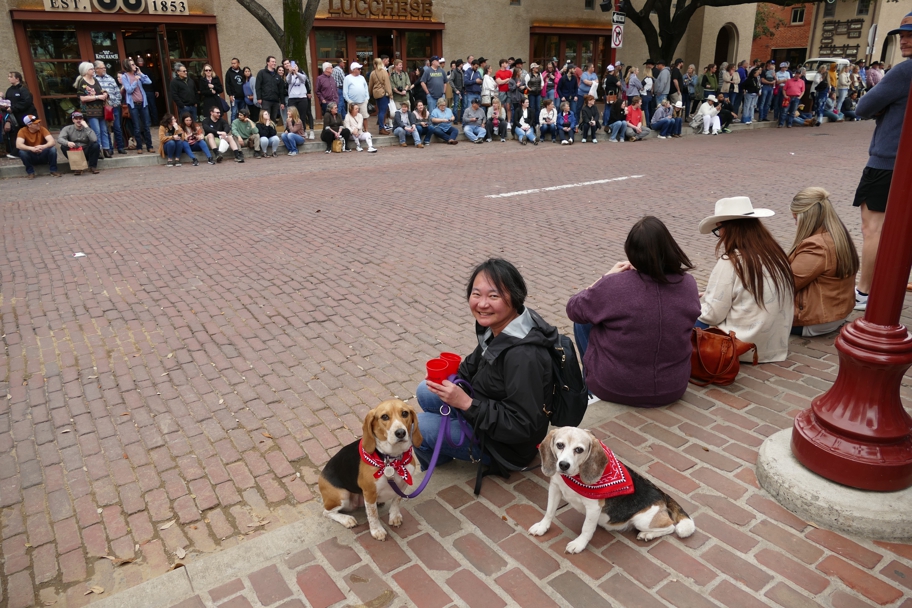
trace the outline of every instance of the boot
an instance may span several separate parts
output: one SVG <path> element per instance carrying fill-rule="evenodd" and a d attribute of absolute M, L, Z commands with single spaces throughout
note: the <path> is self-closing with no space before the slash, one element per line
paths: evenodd
<path fill-rule="evenodd" d="M 239 163 L 243 163 L 244 161 L 244 155 L 242 151 L 240 150 L 235 150 L 234 154 L 235 158 L 235 161 Z"/>

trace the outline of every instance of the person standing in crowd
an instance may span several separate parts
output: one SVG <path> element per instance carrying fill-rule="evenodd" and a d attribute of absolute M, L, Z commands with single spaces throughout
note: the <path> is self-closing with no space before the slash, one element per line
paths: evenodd
<path fill-rule="evenodd" d="M 682 59 L 678 58 L 675 61 L 671 70 L 671 90 L 669 98 L 673 104 L 678 101 L 686 101 L 686 87 L 684 83 L 684 78 L 682 70 L 684 63 Z"/>
<path fill-rule="evenodd" d="M 259 131 L 255 122 L 249 119 L 249 110 L 245 108 L 239 111 L 238 116 L 231 124 L 231 133 L 240 148 L 248 148 L 252 150 L 254 158 L 260 158 L 262 154 L 260 147 L 260 138 Z"/>
<path fill-rule="evenodd" d="M 838 74 L 838 81 L 836 90 L 837 94 L 836 103 L 836 113 L 838 113 L 852 86 L 852 75 L 850 66 L 846 64 Z"/>
<path fill-rule="evenodd" d="M 483 81 L 484 74 L 480 69 L 477 61 L 473 60 L 468 68 L 465 72 L 464 82 L 466 94 L 466 104 L 470 105 L 472 99 L 478 99 L 480 104 L 481 88 Z"/>
<path fill-rule="evenodd" d="M 581 142 L 585 144 L 588 140 L 595 144 L 598 143 L 597 138 L 597 131 L 601 128 L 600 119 L 600 113 L 595 104 L 595 97 L 587 94 L 584 98 L 584 105 L 581 113 L 579 125 L 581 133 Z"/>
<path fill-rule="evenodd" d="M 122 98 L 119 85 L 115 79 L 106 73 L 106 65 L 101 61 L 95 61 L 96 79 L 108 96 L 105 102 L 107 107 L 111 109 L 112 116 L 113 138 L 109 135 L 106 120 L 103 127 L 107 135 L 108 147 L 102 150 L 105 158 L 111 158 L 113 154 L 113 149 L 115 142 L 118 154 L 125 154 L 125 140 L 123 136 L 121 121 L 122 117 Z"/>
<path fill-rule="evenodd" d="M 407 147 L 406 138 L 411 135 L 416 147 L 423 148 L 421 141 L 421 135 L 418 130 L 417 126 L 412 120 L 409 103 L 403 100 L 400 104 L 400 109 L 395 112 L 394 119 L 394 123 L 393 134 L 397 136 L 402 147 Z"/>
<path fill-rule="evenodd" d="M 491 142 L 494 136 L 499 136 L 501 142 L 505 142 L 506 132 L 507 132 L 506 113 L 501 104 L 499 97 L 492 97 L 492 104 L 487 111 L 486 136 L 486 141 Z"/>
<path fill-rule="evenodd" d="M 530 109 L 536 120 L 540 113 L 542 96 L 542 78 L 539 65 L 533 62 L 530 66 L 530 74 L 525 78 L 527 94 L 530 104 Z"/>
<path fill-rule="evenodd" d="M 150 128 L 150 117 L 148 109 L 148 101 L 145 91 L 141 85 L 149 79 L 129 57 L 123 61 L 123 71 L 119 77 L 124 90 L 124 97 L 129 107 L 137 149 L 137 154 L 142 154 L 144 144 L 148 152 L 153 152 Z M 178 71 L 182 69 L 186 75 L 186 68 L 179 64 Z M 195 87 L 192 93 L 192 98 L 196 97 Z M 195 101 L 192 109 L 195 116 Z"/>
<path fill-rule="evenodd" d="M 579 81 L 581 80 L 576 76 L 572 66 L 568 64 L 561 72 L 561 76 L 558 82 L 558 95 L 561 106 L 564 102 L 568 103 L 571 111 L 574 115 L 574 123 L 577 123 L 576 115 L 573 111 L 578 101 Z"/>
<path fill-rule="evenodd" d="M 199 85 L 200 110 L 203 115 L 208 115 L 211 108 L 216 106 L 222 109 L 222 100 L 220 96 L 224 89 L 219 76 L 214 73 L 214 70 L 210 64 L 205 64 L 200 78 Z"/>
<path fill-rule="evenodd" d="M 756 355 L 760 362 L 784 361 L 788 355 L 788 340 L 794 315 L 795 289 L 794 279 L 788 257 L 759 219 L 774 215 L 773 210 L 753 208 L 749 197 L 740 196 L 720 199 L 715 205 L 715 213 L 700 222 L 699 231 L 702 235 L 712 233 L 719 239 L 716 246 L 717 260 L 701 298 L 701 314 L 695 326 L 702 328 L 716 327 L 726 333 L 734 331 L 739 340 L 756 344 Z M 751 355 L 749 351 L 742 358 L 749 359 Z"/>
<path fill-rule="evenodd" d="M 511 131 L 511 119 L 512 105 L 510 102 L 508 94 L 509 90 L 509 82 L 513 77 L 513 73 L 509 66 L 509 62 L 506 58 L 499 61 L 500 69 L 494 75 L 494 80 L 498 88 L 498 95 L 501 105 L 505 109 L 507 116 L 507 131 Z"/>
<path fill-rule="evenodd" d="M 605 112 L 607 113 L 610 105 L 617 99 L 619 92 L 619 79 L 616 73 L 616 69 L 613 64 L 609 64 L 605 71 L 605 75 L 602 81 L 602 91 L 604 92 L 606 105 Z"/>
<path fill-rule="evenodd" d="M 23 126 L 17 133 L 16 146 L 20 159 L 25 167 L 28 179 L 35 179 L 35 172 L 34 165 L 43 164 L 49 164 L 50 176 L 61 177 L 57 165 L 57 154 L 54 138 L 46 128 L 42 126 L 41 122 L 35 115 L 25 115 L 22 121 Z"/>
<path fill-rule="evenodd" d="M 189 113 L 195 122 L 197 118 L 197 110 L 198 96 L 196 84 L 188 75 L 187 67 L 180 63 L 176 63 L 174 67 L 176 71 L 176 75 L 172 80 L 169 87 L 170 96 L 173 103 L 177 106 L 178 114 Z M 135 129 L 135 118 L 134 120 L 134 131 Z"/>
<path fill-rule="evenodd" d="M 835 331 L 844 323 L 854 306 L 854 280 L 859 267 L 859 258 L 851 237 L 829 200 L 829 194 L 824 188 L 812 187 L 801 191 L 792 200 L 790 209 L 797 223 L 795 240 L 787 254 L 795 280 L 795 309 L 791 334 L 810 338 Z"/>
<path fill-rule="evenodd" d="M 243 89 L 245 106 L 248 110 L 248 115 L 259 112 L 258 104 L 255 95 L 255 79 L 250 68 L 245 66 L 242 71 L 244 79 Z"/>
<path fill-rule="evenodd" d="M 191 151 L 202 151 L 206 157 L 209 165 L 215 165 L 209 146 L 205 143 L 205 135 L 200 125 L 195 122 L 189 113 L 183 113 L 180 118 L 180 123 L 184 134 L 184 138 L 190 147 Z M 241 116 L 240 112 L 244 112 L 245 117 L 248 111 L 245 106 L 239 112 L 239 117 Z"/>
<path fill-rule="evenodd" d="M 773 107 L 774 107 L 774 119 L 781 121 L 781 115 L 784 110 L 783 99 L 785 95 L 784 91 L 785 85 L 792 77 L 791 73 L 788 70 L 789 62 L 780 62 L 779 69 L 775 74 L 775 78 L 776 82 Z"/>
<path fill-rule="evenodd" d="M 285 65 L 281 65 L 277 66 L 276 70 L 280 80 L 280 98 L 283 106 L 280 110 L 281 119 L 278 115 L 273 118 L 277 121 L 281 120 L 283 126 L 287 120 L 288 96 L 288 87 L 286 81 L 286 76 L 288 72 L 285 66 L 289 64 L 289 60 L 287 59 L 283 61 Z"/>
<path fill-rule="evenodd" d="M 280 142 L 277 132 L 276 125 L 269 113 L 264 110 L 256 124 L 259 137 L 259 143 L 260 149 L 263 154 L 263 158 L 276 157 L 278 146 Z M 270 148 L 273 150 L 270 155 Z"/>
<path fill-rule="evenodd" d="M 285 79 L 287 86 L 289 106 L 296 107 L 299 118 L 299 122 L 303 123 L 302 128 L 309 126 L 310 130 L 309 135 L 309 139 L 314 140 L 314 121 L 311 106 L 312 87 L 308 77 L 300 68 L 296 62 L 292 61 L 288 61 L 288 66 Z"/>
<path fill-rule="evenodd" d="M 730 64 L 722 74 L 722 79 L 721 92 L 732 104 L 732 111 L 735 111 L 734 101 L 739 94 L 741 80 L 740 75 L 735 64 Z"/>
<path fill-rule="evenodd" d="M 320 104 L 321 111 L 321 115 L 326 115 L 327 111 L 327 105 L 330 103 L 338 103 L 339 99 L 339 90 L 333 77 L 333 66 L 328 62 L 322 63 L 322 73 L 317 77 L 315 93 L 317 99 Z"/>
<path fill-rule="evenodd" d="M 8 74 L 9 87 L 6 91 L 4 97 L 10 100 L 11 104 L 11 110 L 19 125 L 24 125 L 23 119 L 27 115 L 37 115 L 37 110 L 34 105 L 33 98 L 28 89 L 23 82 L 22 74 L 17 71 L 10 71 Z"/>
<path fill-rule="evenodd" d="M 81 112 L 84 116 L 87 124 L 95 133 L 98 142 L 103 150 L 107 150 L 110 146 L 110 142 L 107 127 L 104 118 L 104 110 L 108 95 L 95 77 L 95 69 L 93 64 L 89 62 L 81 62 L 78 68 L 80 76 L 76 79 L 74 86 L 80 101 Z"/>
<path fill-rule="evenodd" d="M 880 61 L 874 61 L 871 65 L 866 74 L 866 89 L 869 90 L 881 81 L 884 76 L 883 65 Z"/>
<path fill-rule="evenodd" d="M 483 143 L 486 135 L 486 128 L 485 124 L 486 120 L 485 112 L 480 107 L 480 102 L 478 98 L 472 98 L 470 105 L 465 111 L 463 115 L 463 127 L 464 133 L 469 140 L 474 143 Z M 404 136 L 400 135 L 400 141 L 404 141 Z"/>
<path fill-rule="evenodd" d="M 368 110 L 369 88 L 368 84 L 364 77 L 361 75 L 362 65 L 356 61 L 351 64 L 351 72 L 345 76 L 343 87 L 342 97 L 347 105 L 347 111 L 350 112 L 352 104 L 359 105 L 359 114 L 358 125 L 359 130 L 368 131 Z M 347 124 L 348 129 L 354 132 L 351 126 Z"/>
<path fill-rule="evenodd" d="M 413 107 L 420 101 L 426 106 L 427 99 L 426 94 L 421 86 L 420 80 L 424 72 L 424 68 L 420 66 L 416 66 L 414 70 L 409 73 L 410 82 L 412 86 L 410 91 L 411 103 Z"/>
<path fill-rule="evenodd" d="M 787 127 L 791 129 L 801 96 L 805 93 L 805 83 L 796 70 L 794 75 L 786 81 L 782 89 L 782 93 L 781 98 L 788 103 L 787 107 L 783 106 L 780 112 L 778 127 L 781 128 L 785 123 Z"/>
<path fill-rule="evenodd" d="M 610 109 L 605 120 L 605 128 L 609 135 L 608 143 L 625 142 L 627 124 L 626 121 L 626 111 L 627 103 L 625 99 L 618 97 L 613 104 L 610 105 Z"/>
<path fill-rule="evenodd" d="M 865 310 L 874 273 L 876 257 L 901 134 L 912 77 L 912 13 L 908 13 L 902 20 L 899 28 L 888 32 L 887 37 L 899 34 L 899 49 L 905 60 L 886 73 L 858 102 L 855 111 L 860 118 L 875 118 L 875 129 L 869 149 L 869 156 L 854 197 L 853 206 L 860 207 L 863 239 L 861 263 L 861 271 L 856 287 L 855 310 Z"/>
<path fill-rule="evenodd" d="M 404 65 L 402 59 L 396 59 L 393 65 L 393 69 L 390 73 L 390 83 L 392 91 L 392 95 L 396 108 L 400 107 L 404 102 L 411 108 L 409 93 L 412 87 L 408 74 L 404 70 Z"/>
<path fill-rule="evenodd" d="M 372 137 L 364 125 L 365 121 L 361 113 L 361 108 L 366 106 L 366 100 L 363 107 L 354 102 L 349 105 L 349 111 L 344 120 L 344 125 L 351 134 L 351 136 L 355 143 L 357 153 L 362 151 L 361 142 L 365 142 L 368 148 L 368 153 L 374 153 L 378 151 L 372 146 Z M 352 63 L 352 72 L 355 72 L 357 63 Z"/>
<path fill-rule="evenodd" d="M 11 103 L 8 99 L 0 98 L 0 136 L 4 145 L 7 159 L 19 159 L 18 152 L 15 146 L 15 134 L 17 133 L 19 126 L 17 121 L 11 110 Z"/>
<path fill-rule="evenodd" d="M 453 98 L 453 109 L 456 120 L 454 124 L 460 124 L 463 110 L 469 106 L 465 101 L 465 75 L 462 67 L 463 63 L 463 59 L 456 59 L 455 66 L 448 78 Z"/>
<path fill-rule="evenodd" d="M 166 158 L 166 167 L 172 167 L 173 166 L 178 167 L 182 166 L 180 159 L 181 153 L 185 153 L 193 160 L 193 166 L 198 166 L 198 161 L 193 154 L 189 145 L 184 139 L 184 132 L 178 123 L 177 119 L 170 113 L 165 113 L 159 126 L 159 153 L 161 157 Z"/>
<path fill-rule="evenodd" d="M 557 84 L 560 76 L 559 72 L 557 72 L 555 63 L 552 61 L 547 64 L 542 76 L 542 95 L 543 99 L 550 99 L 553 107 L 556 103 L 558 98 Z"/>
<path fill-rule="evenodd" d="M 202 121 L 202 126 L 206 140 L 216 159 L 216 162 L 222 162 L 223 147 L 227 150 L 229 148 L 233 151 L 236 163 L 244 163 L 244 156 L 235 139 L 231 134 L 229 125 L 225 119 L 221 118 L 221 110 L 213 106 L 210 110 L 210 115 Z M 223 142 L 226 146 L 222 146 Z"/>
<path fill-rule="evenodd" d="M 332 153 L 332 143 L 337 139 L 341 140 L 342 144 L 343 152 L 347 151 L 347 141 L 351 134 L 350 130 L 344 126 L 342 115 L 338 111 L 338 105 L 334 102 L 327 102 L 326 112 L 323 116 L 323 130 L 320 138 L 326 145 L 325 153 Z"/>
<path fill-rule="evenodd" d="M 655 86 L 654 65 L 652 58 L 647 60 L 641 79 L 642 85 L 642 92 L 640 95 L 642 102 L 642 108 L 645 120 L 645 125 L 648 125 L 655 107 L 655 101 L 654 90 Z M 632 106 L 632 102 L 628 104 L 628 108 Z"/>
<path fill-rule="evenodd" d="M 446 75 L 443 69 L 440 65 L 440 58 L 436 55 L 431 57 L 429 69 L 425 70 L 422 75 L 420 81 L 421 86 L 427 98 L 427 106 L 431 108 L 436 108 L 438 99 L 445 98 L 446 88 Z"/>
<path fill-rule="evenodd" d="M 147 103 L 150 119 L 149 125 L 158 124 L 158 119 L 157 100 L 159 96 L 157 81 L 155 74 L 155 70 L 148 70 L 144 72 L 148 78 L 149 82 L 143 82 L 142 87 L 146 95 Z M 145 58 L 141 55 L 136 55 L 136 64 L 142 71 L 145 67 Z"/>
<path fill-rule="evenodd" d="M 660 58 L 656 62 L 656 67 L 658 74 L 655 79 L 654 88 L 655 103 L 657 107 L 661 105 L 664 100 L 668 98 L 672 87 L 671 80 L 671 72 L 665 64 L 665 60 Z"/>
<path fill-rule="evenodd" d="M 101 149 L 98 142 L 97 136 L 94 131 L 86 125 L 82 112 L 74 111 L 71 115 L 74 124 L 65 126 L 60 132 L 57 139 L 64 157 L 68 159 L 68 152 L 76 148 L 81 148 L 87 161 L 89 173 L 99 174 L 97 166 Z M 74 170 L 73 175 L 78 176 L 82 174 L 82 170 Z"/>
<path fill-rule="evenodd" d="M 226 72 L 224 86 L 231 112 L 230 119 L 232 123 L 237 118 L 239 110 L 243 107 L 246 107 L 246 100 L 243 86 L 246 80 L 238 58 L 231 58 L 230 68 Z"/>
<path fill-rule="evenodd" d="M 816 85 L 813 86 L 815 96 L 814 101 L 816 119 L 815 126 L 821 126 L 823 117 L 826 107 L 826 102 L 830 88 L 829 81 L 828 70 L 826 65 L 821 65 L 816 76 Z M 813 80 L 804 82 L 810 84 Z"/>
<path fill-rule="evenodd" d="M 380 135 L 388 135 L 391 133 L 387 128 L 387 117 L 392 91 L 391 80 L 388 72 L 384 68 L 382 60 L 378 58 L 374 60 L 374 68 L 370 75 L 369 86 L 371 95 L 376 102 L 377 112 L 377 121 Z"/>
<path fill-rule="evenodd" d="M 773 101 L 773 92 L 776 85 L 776 79 L 775 62 L 770 60 L 760 74 L 761 91 L 759 102 L 759 115 L 758 122 L 764 122 L 768 121 L 768 114 Z"/>
<path fill-rule="evenodd" d="M 747 75 L 747 77 L 742 84 L 743 90 L 743 102 L 741 122 L 744 124 L 752 124 L 754 112 L 761 88 L 760 77 L 759 79 L 760 68 L 754 66 Z"/>
<path fill-rule="evenodd" d="M 684 76 L 684 101 L 683 106 L 686 113 L 685 117 L 693 114 L 698 104 L 699 100 L 697 96 L 697 88 L 699 77 L 696 73 L 696 68 L 694 64 L 690 64 Z"/>
<path fill-rule="evenodd" d="M 343 94 L 344 82 L 346 75 L 346 67 L 347 63 L 344 58 L 340 58 L 332 71 L 332 75 L 337 87 L 337 98 L 338 96 L 337 110 L 343 119 L 346 115 L 347 107 Z"/>
<path fill-rule="evenodd" d="M 271 55 L 267 57 L 265 67 L 257 73 L 255 83 L 256 96 L 259 101 L 262 110 L 269 113 L 269 117 L 276 117 L 280 116 L 285 107 L 284 103 L 284 82 L 277 69 L 277 62 L 275 57 Z"/>
<path fill-rule="evenodd" d="M 646 138 L 651 132 L 647 125 L 642 97 L 633 97 L 626 108 L 626 120 L 627 124 L 626 131 L 626 136 L 629 141 L 639 141 Z"/>
<path fill-rule="evenodd" d="M 510 110 L 507 116 L 515 116 L 521 107 L 526 98 L 525 94 L 526 88 L 525 81 L 522 75 L 522 70 L 517 67 L 513 69 L 513 75 L 508 84 L 508 101 L 510 105 Z M 512 122 L 514 129 L 517 125 L 518 119 L 514 118 Z"/>
<path fill-rule="evenodd" d="M 287 120 L 284 131 L 281 136 L 281 139 L 286 148 L 288 156 L 296 156 L 298 153 L 298 146 L 303 145 L 305 141 L 306 132 L 304 123 L 299 114 L 297 107 L 294 105 L 289 105 L 287 112 Z"/>

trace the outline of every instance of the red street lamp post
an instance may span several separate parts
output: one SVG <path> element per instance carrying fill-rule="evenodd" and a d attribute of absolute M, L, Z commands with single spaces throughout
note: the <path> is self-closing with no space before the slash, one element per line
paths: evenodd
<path fill-rule="evenodd" d="M 855 488 L 878 491 L 897 491 L 912 487 L 912 419 L 903 408 L 900 393 L 901 378 L 912 363 L 912 337 L 899 321 L 912 262 L 912 184 L 912 102 L 906 108 L 903 126 L 869 300 L 864 317 L 845 326 L 835 341 L 840 363 L 837 379 L 828 391 L 814 399 L 810 408 L 801 412 L 795 419 L 791 444 L 793 454 L 808 469 L 832 481 Z"/>

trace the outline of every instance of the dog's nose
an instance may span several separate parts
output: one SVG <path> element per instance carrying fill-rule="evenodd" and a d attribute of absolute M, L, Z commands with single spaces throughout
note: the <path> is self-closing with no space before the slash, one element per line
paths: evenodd
<path fill-rule="evenodd" d="M 400 440 L 405 438 L 406 436 L 406 430 L 404 429 L 397 429 L 395 432 L 395 436 Z"/>
<path fill-rule="evenodd" d="M 570 463 L 569 463 L 565 461 L 560 461 L 559 464 L 559 468 L 563 471 L 567 471 L 570 467 Z"/>

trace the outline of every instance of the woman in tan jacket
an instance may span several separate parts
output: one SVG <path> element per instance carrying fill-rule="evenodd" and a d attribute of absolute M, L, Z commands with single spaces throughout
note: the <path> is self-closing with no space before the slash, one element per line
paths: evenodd
<path fill-rule="evenodd" d="M 853 242 L 846 228 L 829 201 L 829 193 L 821 187 L 811 187 L 803 190 L 795 196 L 790 206 L 791 211 L 797 222 L 796 240 L 787 254 L 795 279 L 795 307 L 792 334 L 807 337 L 823 335 L 838 329 L 854 307 L 854 279 L 859 267 L 859 258 Z"/>
<path fill-rule="evenodd" d="M 377 121 L 380 128 L 380 135 L 389 135 L 390 131 L 388 130 L 386 121 L 390 99 L 392 92 L 390 77 L 383 64 L 382 59 L 378 58 L 373 61 L 374 68 L 369 77 L 369 89 L 372 97 L 376 100 L 377 110 Z"/>

